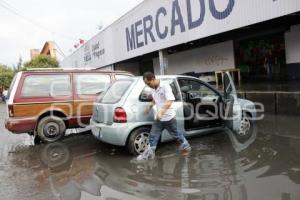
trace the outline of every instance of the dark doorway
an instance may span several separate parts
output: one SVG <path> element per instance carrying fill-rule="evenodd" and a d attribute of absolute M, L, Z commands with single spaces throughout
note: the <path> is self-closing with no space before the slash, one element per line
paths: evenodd
<path fill-rule="evenodd" d="M 286 67 L 285 48 L 284 33 L 277 33 L 275 34 L 267 35 L 245 39 L 240 40 L 236 40 L 234 45 L 235 47 L 235 59 L 236 65 L 241 71 L 243 81 L 249 81 L 253 82 L 261 80 L 285 80 L 287 76 Z"/>
<path fill-rule="evenodd" d="M 152 60 L 148 60 L 146 61 L 141 61 L 139 65 L 140 76 L 141 75 L 142 75 L 146 72 L 150 72 L 154 73 L 153 62 Z"/>

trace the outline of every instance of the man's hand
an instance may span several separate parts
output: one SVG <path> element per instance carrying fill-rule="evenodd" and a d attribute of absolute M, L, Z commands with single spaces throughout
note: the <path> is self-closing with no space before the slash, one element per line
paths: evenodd
<path fill-rule="evenodd" d="M 156 116 L 157 121 L 158 120 L 161 120 L 163 116 L 164 115 L 160 112 L 158 112 Z"/>
<path fill-rule="evenodd" d="M 144 112 L 145 115 L 149 114 L 149 113 L 152 108 L 152 106 L 148 106 L 144 111 Z"/>
<path fill-rule="evenodd" d="M 145 116 L 147 113 L 148 115 L 150 111 L 155 104 L 154 100 L 152 100 L 151 104 L 148 106 L 147 107 L 144 112 Z"/>
<path fill-rule="evenodd" d="M 167 100 L 164 105 L 158 113 L 157 112 L 156 118 L 157 120 L 161 120 L 163 116 L 167 111 L 169 109 L 173 102 L 172 100 Z"/>

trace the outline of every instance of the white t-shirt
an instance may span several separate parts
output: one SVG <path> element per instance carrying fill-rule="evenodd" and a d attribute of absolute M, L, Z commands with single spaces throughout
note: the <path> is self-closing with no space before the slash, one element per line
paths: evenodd
<path fill-rule="evenodd" d="M 175 99 L 174 95 L 170 86 L 168 83 L 164 83 L 160 82 L 160 86 L 155 90 L 156 89 L 152 89 L 152 96 L 155 103 L 156 109 L 155 118 L 157 114 L 160 110 L 161 110 L 165 103 L 165 102 L 169 100 L 174 101 Z M 176 116 L 176 112 L 173 104 L 172 104 L 162 117 L 160 121 L 168 121 L 170 120 Z"/>

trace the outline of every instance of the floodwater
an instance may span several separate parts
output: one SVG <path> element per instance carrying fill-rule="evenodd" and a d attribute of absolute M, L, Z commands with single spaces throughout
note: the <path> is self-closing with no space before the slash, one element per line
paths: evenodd
<path fill-rule="evenodd" d="M 33 145 L 32 139 L 25 134 L 15 135 L 8 133 L 4 128 L 4 105 L 0 104 L 1 121 L 0 128 L 0 178 L 0 199 L 11 200 L 43 199 L 89 200 L 100 199 L 115 200 L 158 199 L 187 200 L 191 199 L 204 200 L 300 200 L 300 148 L 299 117 L 267 115 L 264 120 L 257 122 L 257 126 L 253 129 L 252 136 L 244 141 L 239 141 L 230 131 L 225 131 L 203 136 L 194 137 L 189 139 L 193 149 L 189 156 L 183 157 L 177 151 L 178 145 L 174 142 L 161 144 L 157 152 L 156 159 L 145 162 L 136 162 L 124 149 L 101 143 L 94 139 L 90 133 L 71 135 L 60 142 L 49 144 Z"/>

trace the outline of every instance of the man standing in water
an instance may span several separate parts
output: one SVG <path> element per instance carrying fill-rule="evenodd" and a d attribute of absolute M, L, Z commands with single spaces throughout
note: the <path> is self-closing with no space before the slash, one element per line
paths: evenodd
<path fill-rule="evenodd" d="M 180 143 L 180 150 L 183 155 L 187 155 L 191 150 L 191 148 L 188 142 L 185 138 L 182 132 L 178 131 L 177 126 L 176 116 L 176 112 L 172 104 L 175 99 L 174 95 L 171 88 L 169 84 L 162 84 L 160 80 L 156 78 L 154 74 L 150 72 L 146 72 L 143 76 L 143 79 L 146 85 L 152 89 L 152 96 L 153 100 L 151 104 L 145 111 L 145 113 L 149 113 L 149 112 L 155 104 L 157 108 L 157 113 L 155 113 L 155 120 L 152 126 L 149 138 L 149 145 L 147 149 L 143 153 L 137 157 L 137 160 L 146 160 L 149 158 L 155 158 L 155 151 L 162 132 L 165 128 L 169 133 L 172 136 Z"/>

